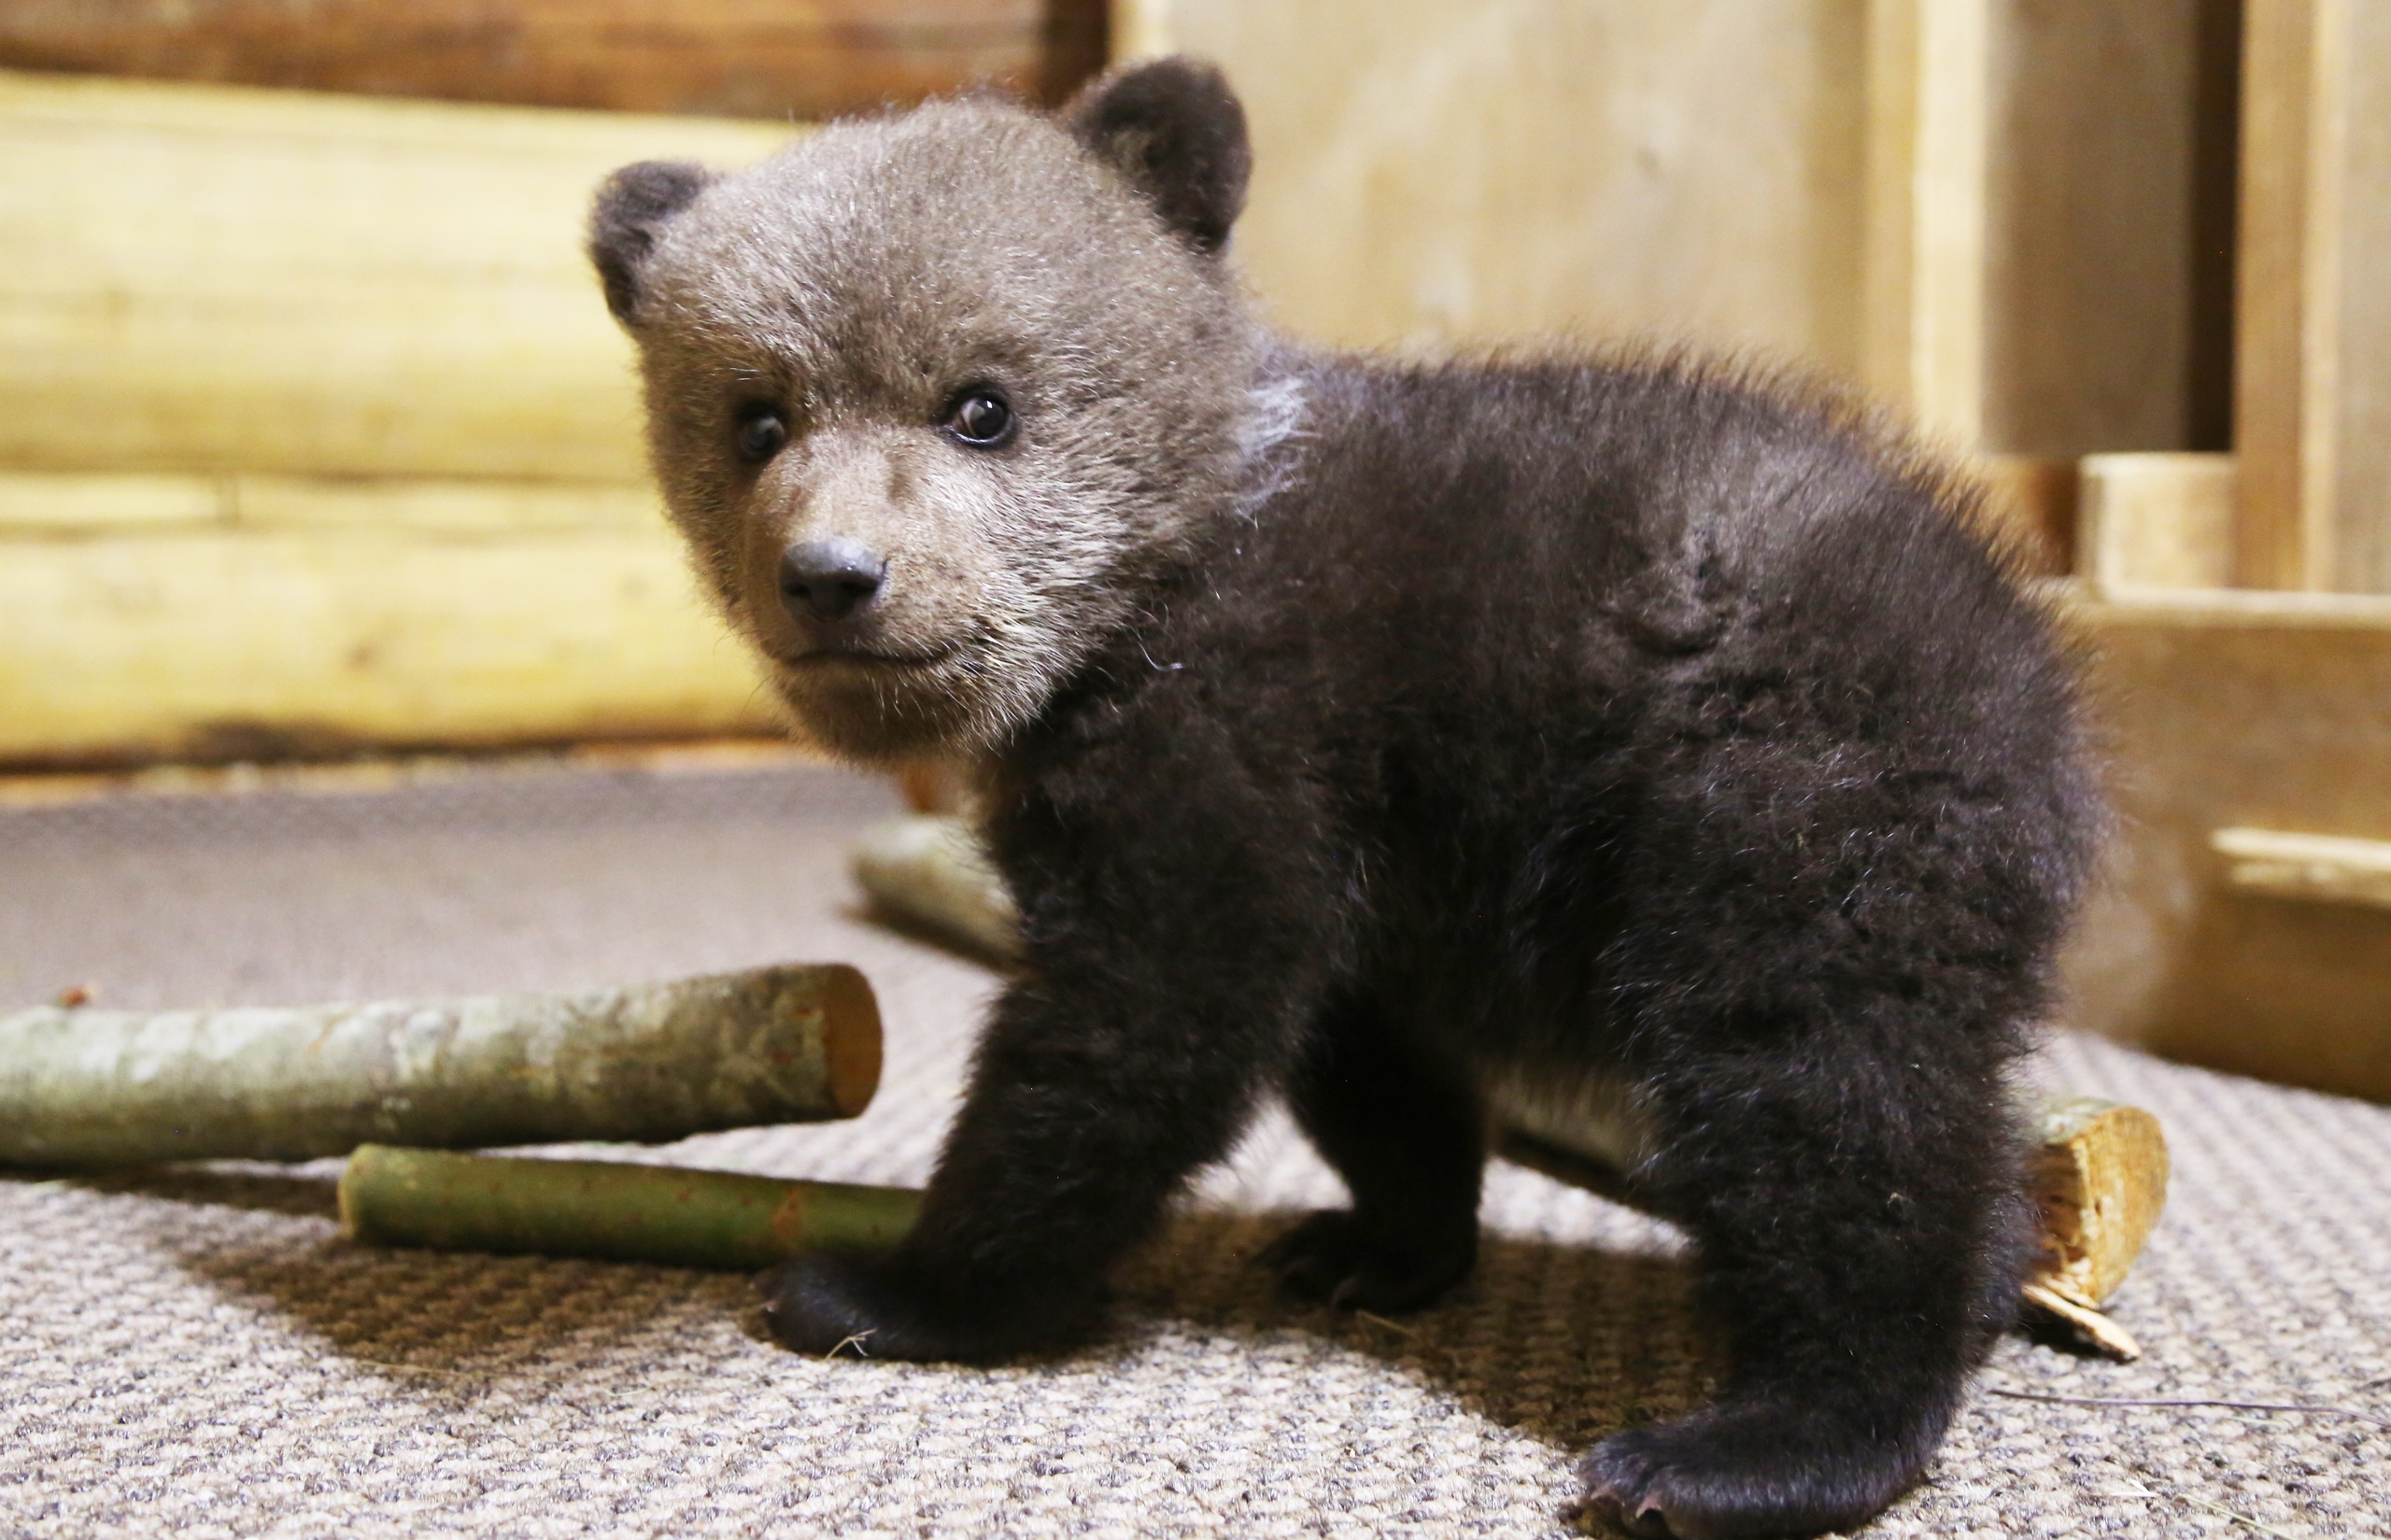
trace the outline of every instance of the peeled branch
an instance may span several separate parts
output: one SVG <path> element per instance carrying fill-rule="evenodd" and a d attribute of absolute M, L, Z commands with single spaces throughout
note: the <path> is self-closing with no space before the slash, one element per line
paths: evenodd
<path fill-rule="evenodd" d="M 1003 965 L 1017 955 L 1016 911 L 1008 889 L 986 857 L 977 835 L 966 819 L 948 815 L 920 814 L 891 819 L 868 827 L 857 841 L 850 856 L 856 880 L 879 909 L 891 917 L 928 932 L 984 960 Z"/>
<path fill-rule="evenodd" d="M 871 988 L 856 968 L 838 964 L 785 966 L 625 989 L 585 993 L 147 1013 L 45 1007 L 0 1016 L 0 1164 L 94 1169 L 199 1158 L 300 1159 L 346 1154 L 369 1141 L 454 1148 L 575 1140 L 665 1141 L 720 1128 L 853 1117 L 870 1103 L 881 1075 L 881 1024 Z"/>
<path fill-rule="evenodd" d="M 725 1270 L 757 1270 L 806 1247 L 885 1247 L 902 1236 L 913 1222 L 922 1195 L 915 1190 L 796 1180 L 631 1163 L 487 1156 L 367 1144 L 352 1154 L 337 1190 L 343 1227 L 354 1239 L 378 1244 L 498 1253 L 583 1257 Z"/>
<path fill-rule="evenodd" d="M 2088 1096 L 2047 1103 L 2037 1117 L 2028 1180 L 2043 1218 L 2043 1257 L 2024 1293 L 2030 1304 L 2063 1323 L 2088 1345 L 2113 1357 L 2130 1362 L 2142 1354 L 2138 1343 L 2101 1310 L 2123 1281 L 2158 1219 L 2166 1195 L 2170 1162 L 2158 1120 L 2145 1110 Z"/>

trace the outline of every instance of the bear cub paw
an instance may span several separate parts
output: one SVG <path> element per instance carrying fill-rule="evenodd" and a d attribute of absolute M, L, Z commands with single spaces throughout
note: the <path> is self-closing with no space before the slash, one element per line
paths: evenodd
<path fill-rule="evenodd" d="M 758 1278 L 765 1321 L 773 1337 L 785 1346 L 803 1352 L 920 1361 L 984 1362 L 1067 1345 L 1080 1335 L 1096 1302 L 1068 1290 L 1019 1291 L 996 1286 L 939 1288 L 897 1257 L 859 1251 L 818 1250 L 794 1256 Z"/>
<path fill-rule="evenodd" d="M 1725 1537 L 1806 1536 L 1858 1526 L 1875 1515 L 1915 1478 L 1923 1462 L 1913 1440 L 1869 1434 L 1791 1398 L 1754 1398 L 1722 1402 L 1677 1421 L 1629 1429 L 1599 1443 L 1579 1466 L 1591 1506 L 1618 1529 L 1631 1535 L 1678 1540 L 1721 1540 Z"/>
<path fill-rule="evenodd" d="M 1464 1231 L 1390 1239 L 1346 1209 L 1314 1212 L 1269 1247 L 1262 1255 L 1264 1264 L 1278 1270 L 1280 1288 L 1292 1297 L 1341 1308 L 1383 1312 L 1411 1310 L 1430 1305 L 1465 1277 L 1475 1264 L 1477 1236 L 1474 1223 Z"/>

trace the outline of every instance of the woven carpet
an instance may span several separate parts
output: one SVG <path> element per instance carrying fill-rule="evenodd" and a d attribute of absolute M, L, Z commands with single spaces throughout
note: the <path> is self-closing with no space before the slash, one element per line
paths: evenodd
<path fill-rule="evenodd" d="M 1566 1533 L 1592 1527 L 1574 1506 L 1573 1457 L 1606 1432 L 1696 1403 L 1719 1368 L 1689 1307 L 1681 1245 L 1661 1225 L 1507 1165 L 1490 1174 L 1484 1264 L 1449 1304 L 1397 1322 L 1278 1305 L 1251 1258 L 1296 1208 L 1337 1201 L 1337 1185 L 1273 1114 L 1126 1271 L 1111 1335 L 1068 1358 L 986 1370 L 810 1359 L 768 1344 L 744 1279 L 633 1265 L 381 1251 L 344 1241 L 332 1215 L 335 1166 L 211 1165 L 100 1179 L 0 1179 L 0 1536 L 486 1535 Z M 373 794 L 121 798 L 0 813 L 0 1006 L 91 985 L 105 1006 L 193 1005 L 602 985 L 785 959 L 852 959 L 875 981 L 888 1024 L 888 1072 L 877 1104 L 854 1123 L 725 1133 L 636 1155 L 771 1173 L 910 1183 L 927 1175 L 990 976 L 861 916 L 842 863 L 851 829 L 895 806 L 884 788 L 819 770 L 676 774 L 575 770 L 492 773 Z M 2040 1070 L 2052 1085 L 2138 1102 L 2164 1120 L 2176 1158 L 2169 1213 L 2115 1309 L 2149 1353 L 2122 1368 L 2016 1338 L 2004 1343 L 1925 1483 L 1866 1532 L 1883 1535 L 2352 1535 L 2391 1533 L 2391 1110 L 2172 1067 L 2089 1040 L 2061 1039 Z M 2020 1396 L 2300 1405 L 2334 1411 L 2063 1404 Z"/>

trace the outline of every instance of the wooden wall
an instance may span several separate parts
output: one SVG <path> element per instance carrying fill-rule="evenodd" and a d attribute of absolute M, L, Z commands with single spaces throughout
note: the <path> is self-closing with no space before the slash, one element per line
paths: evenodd
<path fill-rule="evenodd" d="M 1493 0 L 1463 7 L 1419 0 L 1286 6 L 1266 0 L 1127 0 L 1115 29 L 1129 51 L 1191 50 L 1222 61 L 1247 101 L 1257 146 L 1256 185 L 1237 249 L 1255 286 L 1294 331 L 1337 344 L 1405 346 L 1563 333 L 1682 340 L 1796 361 L 1909 395 L 1867 356 L 1888 346 L 1906 361 L 1914 330 L 1959 303 L 1963 409 L 1925 408 L 1931 424 L 1970 448 L 2037 455 L 2225 447 L 2229 372 L 2234 71 L 2239 9 L 2233 0 Z M 1970 216 L 1957 235 L 1883 229 L 1888 204 L 1927 185 Z M 1887 58 L 1888 49 L 1958 48 L 1942 64 Z M 1914 282 L 1950 295 L 1913 322 Z M 1889 237 L 1898 282 L 1870 272 Z M 1945 40 L 1972 8 L 1979 36 Z M 1905 85 L 1927 108 L 1880 99 Z M 1952 121 L 1953 91 L 1975 92 Z"/>
<path fill-rule="evenodd" d="M 2185 1061 L 2391 1102 L 2391 602 L 2377 597 L 2154 588 L 2077 605 L 2073 616 L 2100 659 L 2094 677 L 2096 719 L 2119 822 L 2110 862 L 2067 956 L 2064 1020 Z M 2240 882 L 2226 832 L 2254 829 L 2296 851 L 2266 883 Z"/>
<path fill-rule="evenodd" d="M 2239 0 L 2003 0 L 1992 9 L 1988 135 L 1984 445 L 1991 450 L 2073 457 L 2095 452 L 2227 449 L 2228 443 Z"/>
<path fill-rule="evenodd" d="M 1257 290 L 1291 329 L 1316 339 L 1355 346 L 1416 346 L 1560 333 L 1687 338 L 1848 368 L 1857 352 L 1861 111 L 1858 75 L 1862 13 L 1856 0 L 1491 0 L 1286 5 L 1268 0 L 1153 0 L 1119 22 L 1122 45 L 1134 51 L 1188 50 L 1223 63 L 1247 105 L 1258 156 L 1252 199 L 1236 237 L 1238 256 Z"/>
<path fill-rule="evenodd" d="M 615 165 L 660 155 L 740 164 L 786 140 L 787 128 L 718 120 L 543 111 L 0 73 L 0 761 L 55 764 L 332 753 L 370 744 L 460 744 L 770 729 L 753 670 L 698 600 L 646 476 L 631 347 L 606 314 L 579 243 L 592 189 Z"/>
<path fill-rule="evenodd" d="M 985 82 L 1057 101 L 1104 62 L 1104 0 L 14 0 L 0 8 L 0 67 L 511 104 L 805 120 L 866 110 Z"/>

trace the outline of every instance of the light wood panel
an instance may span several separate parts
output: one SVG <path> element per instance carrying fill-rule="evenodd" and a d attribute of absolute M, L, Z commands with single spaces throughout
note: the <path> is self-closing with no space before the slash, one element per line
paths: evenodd
<path fill-rule="evenodd" d="M 2238 0 L 1995 0 L 1991 15 L 1985 195 L 1984 441 L 1990 449 L 2049 455 L 2228 448 Z"/>
<path fill-rule="evenodd" d="M 632 481 L 645 474 L 630 349 L 609 318 L 579 246 L 592 189 L 612 167 L 656 155 L 743 163 L 786 141 L 788 129 L 724 122 L 437 105 L 0 74 L 0 465 L 55 470 L 286 472 Z"/>
<path fill-rule="evenodd" d="M 2095 655 L 2096 723 L 2118 812 L 2119 839 L 2066 961 L 2066 1021 L 2179 1058 L 2290 1082 L 2391 1100 L 2391 911 L 2257 893 L 2232 881 L 2237 857 L 2215 845 L 2217 830 L 2242 828 L 2370 841 L 2391 841 L 2391 601 L 2371 596 L 2153 590 L 2071 608 Z"/>
<path fill-rule="evenodd" d="M 2237 581 L 2255 587 L 2330 588 L 2328 425 L 2334 341 L 2318 301 L 2330 290 L 2330 245 L 2315 237 L 2331 227 L 2339 119 L 2330 87 L 2341 0 L 2248 0 L 2243 57 L 2242 170 L 2236 346 L 2235 449 L 2242 466 L 2236 562 Z"/>
<path fill-rule="evenodd" d="M 2226 877 L 2235 888 L 2264 896 L 2320 903 L 2391 909 L 2391 842 L 2252 828 L 2225 828 L 2212 834 L 2211 847 L 2231 863 Z"/>
<path fill-rule="evenodd" d="M 2231 455 L 2198 453 L 2143 453 L 2087 456 L 2080 464 L 2079 486 L 2078 572 L 2101 590 L 2149 586 L 2204 589 L 2224 587 L 2232 580 L 2233 526 L 2238 480 L 2236 462 Z"/>
<path fill-rule="evenodd" d="M 1276 0 L 1140 0 L 1115 9 L 1115 35 L 1130 53 L 1190 50 L 1220 61 L 1246 101 L 1257 154 L 1252 197 L 1234 250 L 1276 316 L 1299 335 L 1337 344 L 1415 347 L 1564 334 L 1694 342 L 1854 373 L 1859 356 L 1861 8 L 1852 0 L 1483 0 L 1465 6 L 1414 0 L 1284 5 Z"/>
<path fill-rule="evenodd" d="M 1987 151 L 1991 0 L 1868 0 L 1865 65 L 1867 102 L 1863 379 L 1875 393 L 1905 408 L 1926 431 L 1963 448 L 1983 442 Z"/>
<path fill-rule="evenodd" d="M 2078 535 L 2078 467 L 2075 460 L 2062 457 L 1997 454 L 1975 457 L 1972 467 L 1987 490 L 1986 510 L 1996 535 L 2012 549 L 2024 573 L 2039 577 L 2062 577 L 2075 571 Z"/>
<path fill-rule="evenodd" d="M 322 754 L 361 744 L 451 744 L 770 731 L 775 719 L 744 653 L 697 603 L 679 544 L 662 529 L 464 535 L 281 529 L 169 530 L 75 540 L 16 539 L 0 545 L 0 757 L 19 763 Z"/>
<path fill-rule="evenodd" d="M 0 8 L 0 66 L 393 95 L 653 112 L 812 119 L 862 111 L 983 82 L 1058 97 L 1100 64 L 1103 55 L 1103 0 L 14 0 Z"/>
<path fill-rule="evenodd" d="M 271 529 L 439 534 L 497 534 L 589 530 L 652 535 L 665 528 L 661 501 L 649 484 L 398 478 L 306 477 L 262 474 L 181 475 L 0 471 L 0 552 L 9 537 L 65 537 L 177 528 Z"/>
<path fill-rule="evenodd" d="M 2391 7 L 2377 0 L 2342 0 L 2347 5 L 2344 67 L 2341 94 L 2343 120 L 2338 240 L 2332 487 L 2335 586 L 2359 591 L 2391 593 Z"/>
<path fill-rule="evenodd" d="M 2250 0 L 2245 62 L 2241 297 L 2237 319 L 2237 447 L 2244 467 L 2237 559 L 2238 578 L 2254 586 L 2391 592 L 2391 281 L 2381 257 L 2391 238 L 2391 7 L 2352 0 Z"/>

